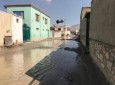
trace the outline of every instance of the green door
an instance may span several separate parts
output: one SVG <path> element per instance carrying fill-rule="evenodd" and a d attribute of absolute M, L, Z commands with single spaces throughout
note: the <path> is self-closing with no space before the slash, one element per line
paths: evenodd
<path fill-rule="evenodd" d="M 23 41 L 25 42 L 30 41 L 30 27 L 25 27 L 27 28 L 23 28 Z"/>

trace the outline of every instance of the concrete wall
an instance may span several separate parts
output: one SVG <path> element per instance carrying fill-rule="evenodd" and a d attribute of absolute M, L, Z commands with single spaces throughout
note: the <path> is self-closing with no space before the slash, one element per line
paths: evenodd
<path fill-rule="evenodd" d="M 91 7 L 82 7 L 80 18 L 80 20 L 81 22 L 84 17 L 85 17 L 86 13 L 91 11 Z"/>
<path fill-rule="evenodd" d="M 86 23 L 87 19 L 85 18 L 84 17 L 82 21 L 81 21 L 80 34 L 80 39 L 83 45 L 86 46 Z"/>
<path fill-rule="evenodd" d="M 89 30 L 89 23 L 90 19 L 89 21 L 90 17 L 89 13 L 91 12 L 91 8 L 89 7 L 83 7 L 81 11 L 81 15 L 80 18 L 81 16 L 80 21 L 80 39 L 83 45 L 88 47 L 87 40 L 89 39 L 86 37 L 90 36 L 86 33 L 88 33 L 87 30 Z"/>
<path fill-rule="evenodd" d="M 4 46 L 4 40 L 5 36 L 11 36 L 11 44 L 14 44 L 12 43 L 17 44 L 22 44 L 23 43 L 23 39 L 22 34 L 23 36 L 22 32 L 22 28 L 23 22 L 22 18 L 8 13 L 1 11 L 0 12 L 0 46 Z M 19 19 L 18 21 L 17 23 L 17 19 Z"/>
<path fill-rule="evenodd" d="M 90 37 L 99 41 L 100 41 L 113 45 L 115 45 L 115 39 L 112 38 L 115 37 L 115 27 L 114 29 L 115 25 L 114 23 L 115 21 L 115 5 L 114 7 L 115 0 L 96 0 L 95 4 L 93 5 L 92 6 L 91 20 L 91 24 Z"/>
<path fill-rule="evenodd" d="M 4 40 L 5 36 L 11 36 L 12 32 L 11 30 L 12 26 L 12 15 L 4 12 L 2 11 L 0 11 L 0 46 L 4 46 Z"/>
<path fill-rule="evenodd" d="M 14 16 L 13 16 L 12 29 L 12 43 L 17 44 L 22 44 L 23 42 L 23 21 L 22 17 Z M 18 23 L 17 21 L 18 18 Z"/>
<path fill-rule="evenodd" d="M 32 21 L 31 26 L 32 30 L 31 31 L 31 39 L 32 41 L 36 41 L 44 39 L 49 37 L 50 35 L 50 18 L 37 10 L 33 8 L 31 8 L 31 23 Z M 35 13 L 36 15 L 37 13 L 40 17 L 40 20 L 38 21 L 36 21 Z M 48 23 L 46 24 L 45 25 L 45 20 L 46 18 Z M 39 30 L 36 30 L 36 28 L 39 28 Z"/>
<path fill-rule="evenodd" d="M 114 6 L 115 0 L 96 0 L 95 3 L 92 3 L 91 21 L 90 26 L 90 52 L 92 56 L 92 57 L 97 64 L 103 72 L 110 83 L 111 85 L 115 85 L 115 38 L 114 40 L 115 34 L 115 4 Z"/>

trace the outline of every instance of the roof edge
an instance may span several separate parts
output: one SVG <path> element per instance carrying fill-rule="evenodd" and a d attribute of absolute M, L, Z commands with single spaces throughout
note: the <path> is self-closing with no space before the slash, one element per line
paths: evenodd
<path fill-rule="evenodd" d="M 10 4 L 12 5 L 7 4 L 9 5 L 4 5 L 5 9 L 8 7 L 14 7 L 18 6 L 16 7 L 24 6 L 24 7 L 28 6 L 32 7 L 38 11 L 39 11 L 48 17 L 51 18 L 51 17 L 36 7 L 34 5 L 30 4 Z"/>

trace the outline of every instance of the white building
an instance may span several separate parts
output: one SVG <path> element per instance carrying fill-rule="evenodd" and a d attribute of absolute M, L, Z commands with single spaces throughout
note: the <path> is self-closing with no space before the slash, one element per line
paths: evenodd
<path fill-rule="evenodd" d="M 11 14 L 1 11 L 0 12 L 0 46 L 5 46 L 16 45 L 24 43 L 23 42 L 23 31 L 22 27 L 23 25 L 23 21 L 22 17 Z"/>
<path fill-rule="evenodd" d="M 64 37 L 65 36 L 72 34 L 70 32 L 70 27 L 68 26 L 58 26 L 54 25 L 54 26 L 50 28 L 54 31 L 51 32 L 51 35 L 55 35 L 54 36 L 54 38 L 59 38 L 60 37 L 61 38 L 63 33 Z M 53 33 L 54 34 L 52 34 L 52 33 Z"/>

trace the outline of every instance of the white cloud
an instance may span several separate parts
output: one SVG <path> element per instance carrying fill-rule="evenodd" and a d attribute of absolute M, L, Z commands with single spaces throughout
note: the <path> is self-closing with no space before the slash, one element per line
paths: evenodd
<path fill-rule="evenodd" d="M 49 3 L 51 3 L 53 1 L 51 0 L 45 0 Z"/>

